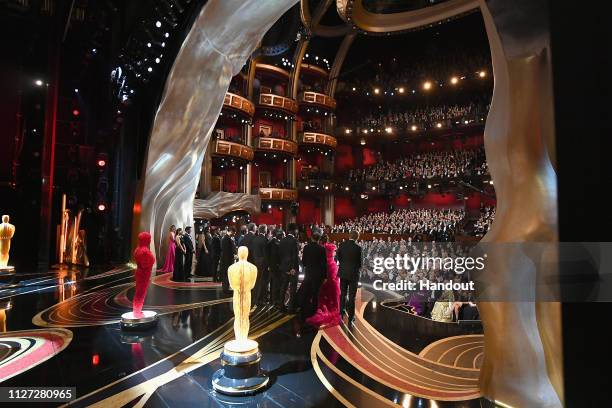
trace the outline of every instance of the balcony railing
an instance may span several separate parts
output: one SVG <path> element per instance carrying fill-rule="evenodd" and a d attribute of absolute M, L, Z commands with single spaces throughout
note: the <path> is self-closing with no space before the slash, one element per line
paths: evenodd
<path fill-rule="evenodd" d="M 333 98 L 325 94 L 311 91 L 304 91 L 300 96 L 300 104 L 308 105 L 312 105 L 324 108 L 330 110 L 335 110 L 336 106 L 336 100 Z"/>
<path fill-rule="evenodd" d="M 268 64 L 258 63 L 256 65 L 256 69 L 258 70 L 265 71 L 284 77 L 288 79 L 290 77 L 290 73 L 288 71 L 276 66 Z"/>
<path fill-rule="evenodd" d="M 250 117 L 254 116 L 255 108 L 253 103 L 247 99 L 239 95 L 227 92 L 224 99 L 224 108 L 228 108 L 236 110 Z"/>
<path fill-rule="evenodd" d="M 335 149 L 337 145 L 337 139 L 333 136 L 321 133 L 315 132 L 305 132 L 301 135 L 300 142 L 303 145 L 316 145 L 328 147 Z"/>
<path fill-rule="evenodd" d="M 251 147 L 238 143 L 232 142 L 225 140 L 218 139 L 213 142 L 213 147 L 212 154 L 214 155 L 227 156 L 236 158 L 247 161 L 252 161 L 254 155 L 254 151 Z"/>
<path fill-rule="evenodd" d="M 273 188 L 259 188 L 259 195 L 262 200 L 275 201 L 293 201 L 297 200 L 298 191 L 293 189 Z"/>
<path fill-rule="evenodd" d="M 293 115 L 297 113 L 299 108 L 297 102 L 293 99 L 273 94 L 263 93 L 259 95 L 258 105 L 268 108 L 276 109 Z"/>
<path fill-rule="evenodd" d="M 291 140 L 267 137 L 258 137 L 255 142 L 255 146 L 257 150 L 264 151 L 269 151 L 286 154 L 293 155 L 297 154 L 298 147 L 297 143 Z"/>
<path fill-rule="evenodd" d="M 302 72 L 306 72 L 314 74 L 317 74 L 321 76 L 328 76 L 329 74 L 326 70 L 316 65 L 312 64 L 310 64 L 302 63 L 301 68 Z"/>

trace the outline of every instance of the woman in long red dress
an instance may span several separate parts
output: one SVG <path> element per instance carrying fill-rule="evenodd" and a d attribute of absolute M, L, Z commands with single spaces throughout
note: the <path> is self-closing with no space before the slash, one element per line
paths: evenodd
<path fill-rule="evenodd" d="M 326 252 L 327 264 L 327 277 L 323 283 L 319 291 L 317 312 L 312 316 L 306 319 L 306 323 L 318 328 L 337 325 L 341 322 L 341 318 L 339 310 L 340 288 L 340 283 L 337 275 L 338 269 L 335 259 L 336 246 L 328 241 L 327 235 L 324 235 L 321 240 Z"/>
<path fill-rule="evenodd" d="M 168 272 L 172 273 L 174 271 L 175 255 L 176 248 L 175 237 L 176 226 L 171 224 L 169 231 L 169 237 L 168 250 L 166 256 L 164 265 L 161 271 L 164 272 Z"/>

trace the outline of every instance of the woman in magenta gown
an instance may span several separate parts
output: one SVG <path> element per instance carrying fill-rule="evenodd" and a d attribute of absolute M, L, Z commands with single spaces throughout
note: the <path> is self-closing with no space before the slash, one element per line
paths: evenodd
<path fill-rule="evenodd" d="M 176 226 L 172 224 L 169 231 L 169 239 L 168 250 L 166 256 L 164 265 L 161 271 L 164 272 L 168 272 L 172 273 L 174 271 L 175 255 L 176 245 L 175 240 L 175 236 Z"/>
<path fill-rule="evenodd" d="M 341 322 L 341 318 L 339 310 L 340 286 L 338 275 L 337 277 L 338 267 L 334 259 L 336 250 L 336 246 L 328 241 L 327 234 L 321 240 L 326 251 L 327 263 L 327 277 L 323 283 L 319 291 L 317 312 L 306 320 L 307 323 L 317 328 L 326 327 L 337 325 Z"/>

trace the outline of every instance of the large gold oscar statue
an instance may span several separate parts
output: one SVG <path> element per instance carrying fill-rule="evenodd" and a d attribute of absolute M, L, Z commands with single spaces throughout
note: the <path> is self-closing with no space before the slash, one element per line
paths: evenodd
<path fill-rule="evenodd" d="M 247 261 L 248 251 L 247 247 L 241 246 L 238 250 L 238 262 L 232 265 L 228 269 L 229 284 L 233 291 L 233 309 L 235 318 L 234 325 L 235 340 L 228 342 L 225 346 L 225 351 L 230 353 L 239 354 L 247 352 L 251 352 L 258 347 L 257 342 L 248 339 L 249 325 L 250 327 L 249 317 L 251 306 L 251 291 L 255 284 L 257 276 L 257 267 Z"/>
<path fill-rule="evenodd" d="M 259 351 L 257 342 L 248 338 L 249 328 L 249 317 L 251 306 L 251 291 L 255 284 L 257 276 L 257 267 L 247 261 L 248 253 L 248 247 L 242 246 L 238 248 L 238 261 L 228 268 L 228 276 L 230 285 L 233 290 L 234 329 L 235 339 L 225 344 L 221 359 L 223 367 L 213 375 L 212 383 L 215 390 L 221 393 L 231 395 L 245 395 L 252 394 L 265 387 L 269 380 L 268 376 L 260 370 L 261 353 Z"/>
<path fill-rule="evenodd" d="M 11 242 L 15 232 L 15 226 L 9 223 L 10 219 L 8 215 L 2 215 L 2 222 L 0 225 L 0 271 L 5 272 L 9 272 L 14 270 L 13 266 L 8 266 L 9 255 Z"/>

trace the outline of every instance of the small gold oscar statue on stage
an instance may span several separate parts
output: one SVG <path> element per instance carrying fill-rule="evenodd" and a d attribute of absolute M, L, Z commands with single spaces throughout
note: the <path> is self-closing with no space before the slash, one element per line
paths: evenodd
<path fill-rule="evenodd" d="M 2 222 L 0 225 L 0 274 L 14 273 L 14 266 L 8 266 L 9 255 L 11 242 L 15 232 L 15 226 L 9 223 L 10 219 L 8 215 L 2 215 Z"/>
<path fill-rule="evenodd" d="M 221 357 L 223 368 L 214 373 L 212 381 L 213 388 L 220 393 L 231 395 L 246 395 L 253 394 L 268 384 L 269 377 L 260 370 L 260 364 L 261 354 L 258 349 L 258 343 L 248 338 L 249 326 L 249 317 L 251 306 L 251 291 L 255 284 L 257 276 L 257 267 L 247 261 L 248 253 L 248 248 L 241 245 L 238 249 L 238 261 L 228 268 L 228 276 L 230 285 L 233 290 L 234 329 L 235 339 L 226 343 Z"/>

